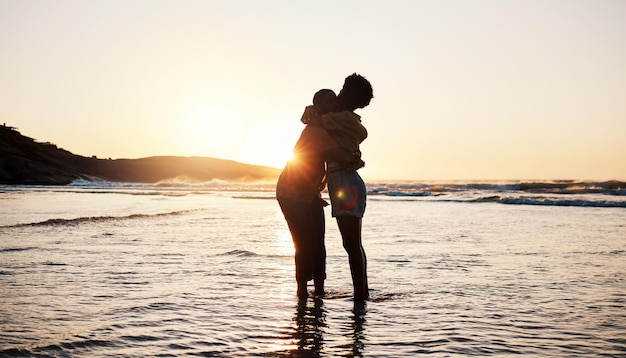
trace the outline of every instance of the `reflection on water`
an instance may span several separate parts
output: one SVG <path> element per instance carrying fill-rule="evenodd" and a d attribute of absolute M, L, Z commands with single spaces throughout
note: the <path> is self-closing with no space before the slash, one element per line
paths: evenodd
<path fill-rule="evenodd" d="M 365 341 L 364 326 L 365 322 L 366 306 L 363 304 L 356 304 L 353 310 L 352 323 L 352 331 L 352 351 L 346 356 L 351 357 L 359 357 L 363 356 L 363 352 L 365 347 Z"/>
<path fill-rule="evenodd" d="M 327 225 L 327 296 L 297 304 L 292 242 L 275 201 L 235 199 L 224 195 L 193 194 L 183 197 L 113 193 L 66 193 L 64 188 L 45 188 L 46 192 L 31 190 L 6 200 L 0 194 L 0 220 L 13 227 L 0 227 L 0 356 L 78 357 L 163 356 L 260 357 L 412 357 L 420 355 L 459 357 L 474 356 L 528 356 L 553 357 L 624 356 L 626 323 L 626 224 L 626 210 L 612 208 L 550 207 L 381 199 L 369 201 L 364 241 L 368 251 L 372 298 L 365 307 L 354 307 L 349 266 L 336 225 Z"/>
<path fill-rule="evenodd" d="M 323 338 L 324 328 L 327 327 L 325 320 L 326 318 L 326 311 L 323 306 L 323 301 L 315 298 L 313 305 L 309 308 L 307 300 L 302 300 L 298 303 L 294 320 L 297 324 L 293 337 L 297 344 L 297 349 L 289 354 L 294 357 L 307 356 L 317 356 L 322 351 L 323 345 Z"/>
<path fill-rule="evenodd" d="M 325 346 L 324 335 L 330 330 L 326 321 L 328 312 L 324 307 L 324 300 L 316 298 L 312 301 L 302 300 L 297 304 L 295 316 L 293 319 L 296 323 L 290 338 L 292 338 L 296 346 L 293 350 L 287 351 L 285 355 L 289 357 L 317 357 L 321 354 L 325 353 L 324 344 Z M 331 351 L 338 349 L 342 352 L 341 356 L 350 357 L 362 357 L 365 346 L 365 316 L 367 311 L 365 304 L 361 304 L 354 307 L 350 325 L 350 332 L 345 334 L 347 344 L 340 347 L 332 347 Z M 326 354 L 329 350 L 330 349 L 326 349 Z"/>

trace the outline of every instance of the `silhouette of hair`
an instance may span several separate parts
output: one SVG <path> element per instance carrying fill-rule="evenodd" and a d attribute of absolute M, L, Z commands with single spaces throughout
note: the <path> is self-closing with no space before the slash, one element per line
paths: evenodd
<path fill-rule="evenodd" d="M 373 90 L 370 82 L 364 77 L 356 73 L 355 73 L 345 78 L 343 87 L 339 95 L 339 99 L 342 109 L 347 110 L 353 110 L 366 107 L 370 102 L 373 97 Z"/>
<path fill-rule="evenodd" d="M 313 100 L 313 104 L 314 106 L 318 106 L 322 105 L 323 106 L 336 100 L 336 95 L 334 91 L 330 89 L 322 89 L 318 91 L 314 94 Z"/>

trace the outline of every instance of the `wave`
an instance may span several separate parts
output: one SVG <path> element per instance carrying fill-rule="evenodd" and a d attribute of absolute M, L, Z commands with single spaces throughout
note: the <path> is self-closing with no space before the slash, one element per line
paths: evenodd
<path fill-rule="evenodd" d="M 484 203 L 489 202 L 513 205 L 575 206 L 580 207 L 626 208 L 626 182 L 616 181 L 603 181 L 599 182 L 585 181 L 546 181 L 544 182 L 509 182 L 487 183 L 380 183 L 369 185 L 367 195 L 375 197 L 389 197 L 398 200 L 421 200 Z"/>
<path fill-rule="evenodd" d="M 11 248 L 6 248 L 0 249 L 0 253 L 15 252 L 27 251 L 30 250 L 35 249 L 35 247 L 9 247 Z"/>
<path fill-rule="evenodd" d="M 486 182 L 367 182 L 367 196 L 375 200 L 413 200 L 436 201 L 454 201 L 480 203 L 489 202 L 514 205 L 539 205 L 620 208 L 626 207 L 626 182 L 617 180 L 599 181 L 556 180 L 558 181 L 510 181 Z M 0 186 L 5 190 L 15 192 L 30 190 L 83 193 L 170 196 L 205 195 L 220 192 L 230 192 L 235 199 L 274 199 L 275 182 L 236 182 L 217 180 L 196 183 L 172 180 L 153 184 L 139 183 L 126 183 L 91 181 L 80 179 L 67 186 L 59 187 L 40 186 L 36 187 L 22 187 Z M 52 219 L 43 223 L 34 223 L 34 225 L 58 225 L 90 220 L 103 220 L 119 218 L 80 218 L 67 221 L 60 219 Z"/>
<path fill-rule="evenodd" d="M 253 252 L 245 250 L 239 250 L 235 249 L 237 250 L 232 250 L 221 254 L 218 256 L 229 256 L 248 257 L 259 256 L 259 255 Z"/>
<path fill-rule="evenodd" d="M 512 181 L 488 182 L 367 182 L 368 195 L 405 196 L 438 196 L 453 193 L 482 191 L 503 192 L 519 192 L 539 194 L 602 194 L 614 196 L 626 196 L 626 182 L 617 180 L 601 181 L 590 181 L 559 180 L 555 181 Z M 66 186 L 60 187 L 54 187 L 56 191 L 64 189 L 69 190 L 83 189 L 82 193 L 90 189 L 100 193 L 109 189 L 116 193 L 128 193 L 142 195 L 156 194 L 161 195 L 179 192 L 181 196 L 191 193 L 204 193 L 208 190 L 219 191 L 260 192 L 273 192 L 275 188 L 275 181 L 239 182 L 215 179 L 207 182 L 189 182 L 172 180 L 155 183 L 133 183 L 98 181 L 91 181 L 83 179 L 77 179 Z M 28 186 L 29 189 L 40 189 L 44 190 L 52 188 L 47 186 Z M 5 190 L 15 186 L 0 185 Z"/>
<path fill-rule="evenodd" d="M 188 182 L 180 180 L 170 180 L 153 183 L 117 182 L 97 180 L 76 179 L 70 184 L 63 186 L 44 186 L 38 185 L 28 186 L 0 185 L 0 193 L 23 191 L 49 191 L 71 193 L 96 194 L 112 194 L 146 196 L 184 197 L 190 195 L 195 195 L 212 194 L 216 192 L 273 192 L 275 188 L 275 182 L 260 181 L 250 182 L 228 181 L 216 179 L 205 182 Z"/>
<path fill-rule="evenodd" d="M 545 194 L 603 194 L 617 196 L 626 196 L 626 182 L 620 181 L 575 181 L 543 181 L 521 182 L 506 182 L 484 183 L 479 182 L 471 183 L 375 183 L 368 186 L 368 194 L 373 195 L 403 196 L 434 196 L 452 193 L 479 191 L 512 192 L 538 193 Z"/>
<path fill-rule="evenodd" d="M 293 258 L 293 256 L 291 255 L 273 254 L 261 254 L 246 250 L 242 250 L 236 249 L 230 251 L 219 254 L 216 255 L 219 256 L 224 256 L 247 257 L 258 257 L 279 258 Z"/>
<path fill-rule="evenodd" d="M 487 195 L 483 196 L 443 195 L 440 197 L 435 197 L 415 198 L 415 195 L 409 195 L 395 194 L 391 196 L 376 197 L 368 198 L 371 200 L 415 201 L 420 199 L 424 201 L 454 202 L 465 203 L 493 203 L 513 205 L 559 206 L 585 207 L 608 208 L 626 208 L 626 200 L 602 200 L 598 198 L 576 198 L 560 199 L 552 197 L 539 197 L 509 196 Z"/>
<path fill-rule="evenodd" d="M 76 339 L 72 341 L 65 341 L 54 344 L 51 344 L 39 347 L 35 345 L 28 347 L 17 347 L 0 350 L 0 357 L 41 357 L 64 356 L 70 356 L 77 351 L 85 350 L 89 351 L 95 348 L 108 348 L 117 346 L 117 342 L 104 340 L 90 339 L 79 339 L 77 336 Z"/>
<path fill-rule="evenodd" d="M 490 202 L 514 205 L 532 205 L 555 206 L 593 207 L 608 208 L 626 208 L 626 201 L 611 201 L 595 200 L 573 199 L 558 199 L 542 197 L 537 197 L 533 198 L 527 197 L 510 197 L 488 196 L 474 199 L 473 202 Z"/>
<path fill-rule="evenodd" d="M 0 228 L 10 228 L 33 227 L 60 226 L 73 226 L 85 223 L 93 223 L 114 221 L 153 218 L 184 215 L 184 214 L 197 211 L 197 209 L 190 210 L 186 210 L 152 214 L 132 214 L 124 216 L 103 216 L 81 217 L 70 219 L 54 218 L 39 222 L 27 223 L 4 226 Z"/>
<path fill-rule="evenodd" d="M 275 181 L 255 181 L 251 182 L 235 181 L 216 179 L 204 182 L 197 182 L 174 179 L 162 181 L 155 183 L 125 183 L 121 182 L 91 181 L 82 179 L 78 179 L 67 185 L 68 187 L 83 188 L 90 188 L 135 189 L 181 190 L 189 191 L 190 190 L 196 190 L 203 191 L 207 190 L 222 191 L 273 191 L 275 188 Z"/>
<path fill-rule="evenodd" d="M 263 200 L 264 199 L 269 199 L 276 200 L 276 199 L 275 195 L 235 195 L 231 197 L 235 199 L 255 199 L 253 200 L 259 199 Z"/>

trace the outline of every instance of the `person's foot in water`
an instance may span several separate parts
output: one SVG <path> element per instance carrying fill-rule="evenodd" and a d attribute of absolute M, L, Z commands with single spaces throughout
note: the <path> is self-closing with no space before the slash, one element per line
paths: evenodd
<path fill-rule="evenodd" d="M 360 304 L 364 304 L 367 299 L 368 301 L 369 297 L 369 290 L 364 291 L 366 292 L 355 292 L 354 297 L 354 302 Z"/>
<path fill-rule="evenodd" d="M 316 297 L 321 297 L 325 295 L 324 284 L 324 280 L 316 280 L 314 281 L 315 289 L 315 293 L 314 293 Z"/>
<path fill-rule="evenodd" d="M 308 293 L 307 282 L 305 281 L 303 282 L 298 282 L 297 295 L 300 300 L 306 300 L 308 297 Z"/>

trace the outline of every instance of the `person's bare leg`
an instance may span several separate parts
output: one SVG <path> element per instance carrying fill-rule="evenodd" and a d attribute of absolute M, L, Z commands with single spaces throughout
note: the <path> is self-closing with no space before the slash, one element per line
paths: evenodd
<path fill-rule="evenodd" d="M 314 295 L 320 297 L 325 295 L 324 282 L 326 278 L 326 262 L 325 235 L 325 218 L 323 208 L 320 202 L 312 204 L 311 209 L 314 224 L 313 226 L 315 230 L 314 253 L 315 251 L 313 269 L 314 286 L 315 288 Z"/>
<path fill-rule="evenodd" d="M 297 284 L 297 295 L 300 299 L 304 299 L 308 298 L 307 281 L 313 279 L 314 249 L 313 242 L 315 238 L 311 235 L 315 227 L 309 205 L 287 200 L 279 200 L 279 204 L 286 220 L 294 243 L 295 255 L 294 254 L 296 280 Z"/>
<path fill-rule="evenodd" d="M 366 263 L 366 257 L 365 252 L 362 246 L 361 237 L 361 229 L 362 221 L 360 218 L 348 217 L 337 217 L 338 226 L 341 233 L 344 247 L 349 257 L 349 261 L 353 283 L 354 293 L 354 298 L 355 302 L 361 302 L 369 298 L 369 292 L 367 280 Z"/>

